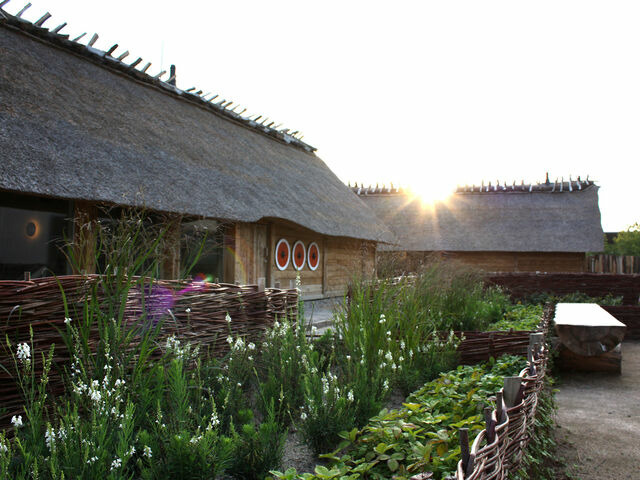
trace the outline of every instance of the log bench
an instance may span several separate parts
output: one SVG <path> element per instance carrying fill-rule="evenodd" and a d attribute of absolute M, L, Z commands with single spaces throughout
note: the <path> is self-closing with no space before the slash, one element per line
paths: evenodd
<path fill-rule="evenodd" d="M 621 373 L 621 349 L 620 345 L 625 335 L 626 326 L 597 304 L 585 303 L 557 303 L 554 320 L 555 329 L 560 341 L 560 363 L 563 368 L 573 370 Z"/>

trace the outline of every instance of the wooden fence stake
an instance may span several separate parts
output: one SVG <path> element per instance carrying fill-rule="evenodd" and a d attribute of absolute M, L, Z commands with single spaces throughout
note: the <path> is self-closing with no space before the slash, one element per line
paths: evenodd
<path fill-rule="evenodd" d="M 534 376 L 536 372 L 535 373 L 534 356 L 534 348 L 530 343 L 527 348 L 527 353 L 528 371 L 529 375 Z"/>
<path fill-rule="evenodd" d="M 543 343 L 544 337 L 543 333 L 531 333 L 529 336 L 529 346 L 532 346 L 537 343 L 540 345 L 544 344 Z"/>
<path fill-rule="evenodd" d="M 470 451 L 469 441 L 468 430 L 467 428 L 461 428 L 459 431 L 459 437 L 461 452 L 463 471 L 468 475 L 473 471 L 474 461 L 473 456 Z"/>
<path fill-rule="evenodd" d="M 262 292 L 263 291 L 265 290 L 265 277 L 259 277 L 258 280 L 258 291 Z"/>
<path fill-rule="evenodd" d="M 490 407 L 484 407 L 484 415 L 486 426 L 486 430 L 487 444 L 493 443 L 495 439 L 495 431 L 496 421 L 492 417 L 492 411 Z"/>
<path fill-rule="evenodd" d="M 518 376 L 511 377 L 504 377 L 504 401 L 507 408 L 511 408 L 517 404 L 516 402 L 520 392 L 521 383 L 522 379 Z"/>
<path fill-rule="evenodd" d="M 529 343 L 527 351 L 527 357 L 529 364 L 529 374 L 533 376 L 536 372 L 534 362 L 537 358 L 538 347 L 540 347 L 542 343 L 543 339 L 543 333 L 533 333 L 529 335 Z"/>
<path fill-rule="evenodd" d="M 504 414 L 505 414 L 503 406 L 503 392 L 502 390 L 496 393 L 496 415 L 498 423 L 502 424 L 504 421 Z"/>

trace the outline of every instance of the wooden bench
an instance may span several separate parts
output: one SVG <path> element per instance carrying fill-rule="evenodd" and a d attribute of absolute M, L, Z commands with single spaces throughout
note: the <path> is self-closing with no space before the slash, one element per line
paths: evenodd
<path fill-rule="evenodd" d="M 557 303 L 554 320 L 556 332 L 561 343 L 560 354 L 560 362 L 563 367 L 568 369 L 586 371 L 600 371 L 621 373 L 621 345 L 627 327 L 597 304 L 579 303 Z"/>

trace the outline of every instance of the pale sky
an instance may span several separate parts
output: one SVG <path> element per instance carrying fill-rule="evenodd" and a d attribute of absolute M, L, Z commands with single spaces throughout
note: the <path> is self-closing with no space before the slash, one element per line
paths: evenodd
<path fill-rule="evenodd" d="M 22 16 L 34 22 L 48 11 L 53 15 L 44 26 L 51 28 L 68 21 L 62 32 L 75 36 L 86 31 L 85 43 L 95 31 L 101 36 L 94 46 L 105 51 L 115 43 L 121 45 L 114 55 L 130 50 L 129 63 L 139 56 L 154 63 L 149 71 L 153 75 L 175 63 L 179 88 L 196 87 L 247 107 L 246 114 L 259 113 L 305 135 L 303 140 L 318 148 L 317 153 L 343 181 L 402 185 L 431 194 L 451 190 L 458 184 L 503 181 L 543 181 L 546 170 L 553 179 L 588 175 L 599 184 L 603 228 L 607 231 L 621 230 L 640 219 L 637 191 L 640 177 L 640 2 L 634 1 L 397 1 L 263 1 L 31 0 L 33 6 Z M 11 0 L 4 8 L 11 14 L 21 9 L 27 0 Z"/>

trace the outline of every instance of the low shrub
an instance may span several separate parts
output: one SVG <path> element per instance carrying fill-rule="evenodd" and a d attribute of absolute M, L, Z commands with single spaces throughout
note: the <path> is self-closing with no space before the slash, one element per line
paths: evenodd
<path fill-rule="evenodd" d="M 241 411 L 238 419 L 239 425 L 238 429 L 233 431 L 234 443 L 233 459 L 227 472 L 235 478 L 251 480 L 263 480 L 271 469 L 279 467 L 281 462 L 286 438 L 286 433 L 276 419 L 274 406 L 272 405 L 267 408 L 267 414 L 262 423 L 256 425 L 254 421 L 253 412 L 249 409 Z"/>

